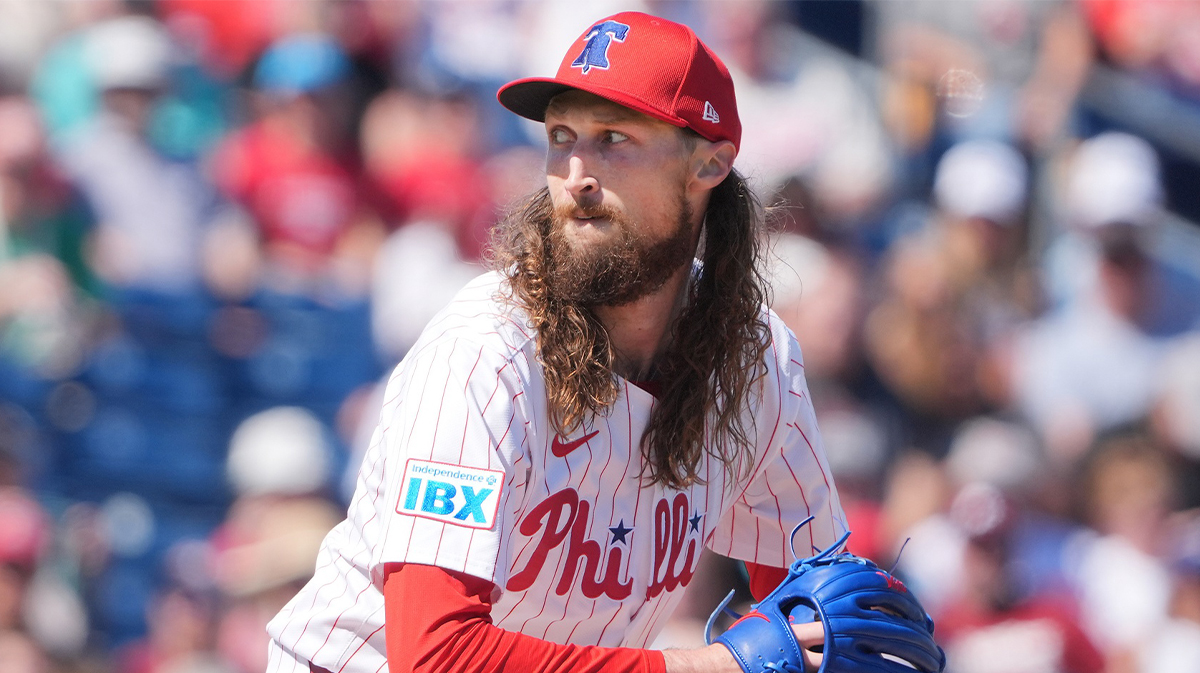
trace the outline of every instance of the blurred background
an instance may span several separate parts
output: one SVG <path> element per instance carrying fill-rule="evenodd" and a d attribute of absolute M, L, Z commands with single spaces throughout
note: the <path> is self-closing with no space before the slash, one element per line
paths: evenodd
<path fill-rule="evenodd" d="M 597 17 L 639 8 L 690 24 L 732 69 L 746 133 L 738 164 L 772 207 L 772 304 L 801 340 L 820 425 L 854 532 L 850 548 L 898 570 L 935 616 L 952 672 L 1200 672 L 1200 288 L 1200 2 L 1190 0 L 580 1 L 540 0 L 0 0 L 0 671 L 7 673 L 255 673 L 265 667 L 265 623 L 310 575 L 320 537 L 344 515 L 361 453 L 378 414 L 377 387 L 437 309 L 477 272 L 487 229 L 506 205 L 539 185 L 543 130 L 500 109 L 494 90 L 512 77 L 552 73 L 570 42 Z M 704 618 L 729 585 L 745 587 L 735 565 L 709 556 L 659 646 L 699 644 Z"/>

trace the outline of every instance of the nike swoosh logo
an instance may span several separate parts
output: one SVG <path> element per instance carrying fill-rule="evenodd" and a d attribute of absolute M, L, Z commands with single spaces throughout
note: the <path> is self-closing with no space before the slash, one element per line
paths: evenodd
<path fill-rule="evenodd" d="M 563 442 L 561 437 L 557 435 L 553 438 L 551 445 L 551 453 L 556 457 L 563 458 L 583 444 L 595 436 L 599 434 L 599 431 L 594 431 L 578 439 L 568 442 Z"/>

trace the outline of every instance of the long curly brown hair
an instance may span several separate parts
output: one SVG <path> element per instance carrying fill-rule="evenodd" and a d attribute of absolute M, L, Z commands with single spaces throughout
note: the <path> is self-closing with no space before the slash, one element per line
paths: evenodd
<path fill-rule="evenodd" d="M 765 374 L 764 355 L 770 344 L 770 331 L 759 314 L 766 299 L 765 284 L 759 270 L 763 210 L 742 176 L 734 171 L 711 192 L 705 215 L 701 271 L 689 288 L 689 297 L 672 327 L 672 342 L 655 367 L 661 394 L 640 443 L 650 481 L 681 489 L 703 481 L 699 470 L 706 451 L 731 472 L 749 471 L 751 447 L 743 413 L 756 382 Z M 561 435 L 574 431 L 588 416 L 605 413 L 619 397 L 619 382 L 614 372 L 615 352 L 604 327 L 590 309 L 555 297 L 546 278 L 550 262 L 553 203 L 545 187 L 511 210 L 493 231 L 488 258 L 492 266 L 507 277 L 510 295 L 526 310 L 539 335 L 538 351 L 543 368 L 552 425 Z"/>

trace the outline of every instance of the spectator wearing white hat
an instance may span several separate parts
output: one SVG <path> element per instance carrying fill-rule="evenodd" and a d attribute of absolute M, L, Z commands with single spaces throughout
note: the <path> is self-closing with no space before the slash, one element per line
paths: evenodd
<path fill-rule="evenodd" d="M 949 149 L 939 161 L 934 180 L 934 196 L 955 274 L 980 322 L 986 340 L 991 340 L 1011 329 L 1015 323 L 1030 317 L 1035 299 L 1030 295 L 1033 282 L 1025 253 L 1026 226 L 1029 192 L 1029 172 L 1026 160 L 1011 144 L 993 140 L 972 140 L 959 143 Z"/>
<path fill-rule="evenodd" d="M 1078 299 L 1096 284 L 1102 242 L 1118 232 L 1127 237 L 1135 232 L 1140 238 L 1162 218 L 1164 196 L 1161 184 L 1159 160 L 1154 150 L 1144 139 L 1125 133 L 1106 132 L 1084 141 L 1065 161 L 1065 176 L 1058 185 L 1057 205 L 1061 230 L 1045 254 L 1045 277 L 1050 301 L 1057 306 Z"/>
<path fill-rule="evenodd" d="M 1144 418 L 1156 395 L 1156 377 L 1164 351 L 1174 339 L 1200 328 L 1200 283 L 1170 268 L 1154 255 L 1153 243 L 1164 212 L 1157 156 L 1145 141 L 1124 133 L 1104 133 L 1083 143 L 1073 155 L 1065 185 L 1065 221 L 1068 228 L 1047 252 L 1047 284 L 1056 309 L 1029 326 L 1016 340 L 1011 365 L 1011 382 L 1015 405 L 1039 428 L 1052 452 L 1068 460 L 1082 452 L 1097 433 Z"/>
<path fill-rule="evenodd" d="M 210 539 L 214 554 L 215 583 L 225 603 L 217 628 L 217 651 L 239 671 L 260 671 L 266 669 L 267 644 L 266 623 L 312 574 L 321 538 L 342 518 L 338 509 L 325 496 L 333 463 L 326 427 L 309 411 L 299 407 L 275 407 L 250 416 L 240 423 L 230 441 L 226 475 L 237 496 L 224 522 Z"/>
<path fill-rule="evenodd" d="M 82 38 L 88 73 L 101 91 L 101 108 L 90 121 L 65 135 L 58 149 L 58 160 L 88 201 L 98 220 L 91 261 L 99 275 L 111 285 L 172 294 L 194 290 L 199 276 L 196 252 L 210 196 L 192 167 L 167 160 L 148 140 L 150 114 L 158 98 L 168 85 L 174 45 L 160 23 L 149 17 L 129 15 L 110 19 L 88 27 Z"/>
<path fill-rule="evenodd" d="M 1105 669 L 1105 658 L 1082 628 L 1076 605 L 1069 595 L 1031 594 L 1024 590 L 1016 567 L 1019 531 L 1025 515 L 1020 504 L 995 486 L 981 482 L 971 482 L 960 488 L 951 505 L 948 518 L 964 540 L 961 585 L 947 609 L 937 616 L 939 637 L 946 648 L 949 666 L 960 673 L 981 673 L 994 670 L 998 656 L 1013 651 L 1028 652 L 1029 656 L 1009 659 L 1005 671 L 1061 671 L 1065 673 L 1091 673 Z"/>
<path fill-rule="evenodd" d="M 920 228 L 900 238 L 888 253 L 885 279 L 887 296 L 872 309 L 865 324 L 864 341 L 868 357 L 883 381 L 916 421 L 915 442 L 927 442 L 935 454 L 944 451 L 955 424 L 985 409 L 1001 396 L 995 391 L 991 352 L 994 344 L 1026 319 L 1032 309 L 1022 290 L 1030 285 L 1021 247 L 1027 194 L 1027 171 L 1024 158 L 1008 144 L 986 141 L 968 141 L 951 148 L 940 161 L 935 180 L 935 206 Z"/>

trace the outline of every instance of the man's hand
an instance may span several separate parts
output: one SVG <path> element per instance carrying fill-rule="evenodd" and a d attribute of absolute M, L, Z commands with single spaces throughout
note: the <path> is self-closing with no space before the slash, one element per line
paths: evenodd
<path fill-rule="evenodd" d="M 933 639 L 933 622 L 919 602 L 898 579 L 869 560 L 846 552 L 836 553 L 848 535 L 820 554 L 794 562 L 780 585 L 714 641 L 726 647 L 743 673 L 822 673 L 823 666 L 833 670 L 869 670 L 881 673 L 941 673 L 945 666 L 945 654 Z M 716 611 L 725 609 L 725 601 Z"/>
<path fill-rule="evenodd" d="M 703 648 L 690 650 L 664 650 L 667 673 L 742 673 L 742 669 L 732 655 L 729 649 L 720 644 L 714 644 Z M 823 660 L 822 650 L 824 643 L 824 629 L 822 623 L 818 621 L 791 626 L 798 642 L 803 648 L 803 660 L 806 671 L 818 671 Z"/>

